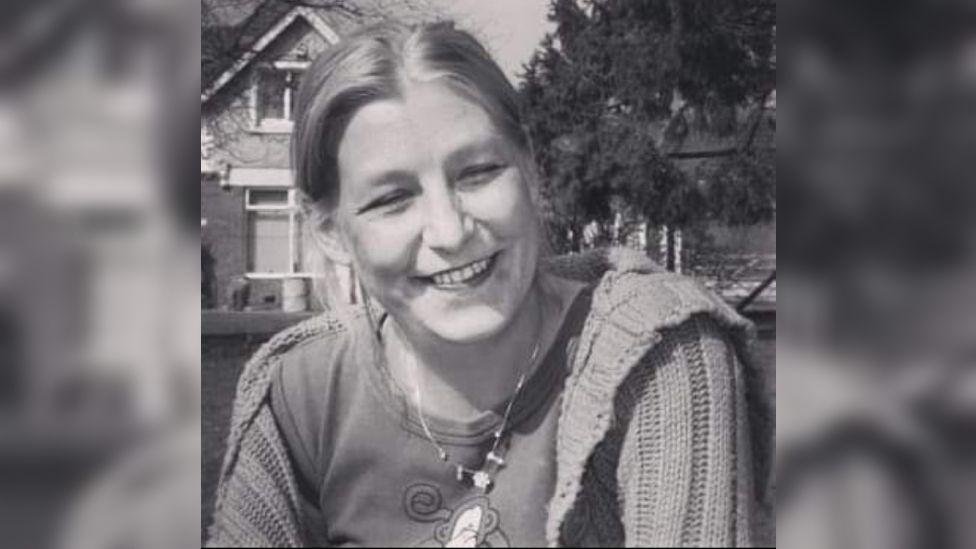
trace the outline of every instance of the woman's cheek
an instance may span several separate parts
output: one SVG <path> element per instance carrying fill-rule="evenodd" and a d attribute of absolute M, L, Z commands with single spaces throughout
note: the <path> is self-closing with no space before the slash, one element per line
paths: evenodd
<path fill-rule="evenodd" d="M 364 220 L 356 223 L 352 228 L 354 253 L 362 275 L 372 278 L 385 279 L 412 274 L 412 265 L 414 233 L 412 219 L 417 216 L 410 212 L 405 212 L 398 215 Z"/>
<path fill-rule="evenodd" d="M 531 208 L 527 194 L 523 192 L 521 178 L 514 174 L 505 174 L 492 184 L 487 185 L 470 198 L 470 210 L 476 218 L 489 222 L 494 230 L 503 235 L 516 234 L 521 232 L 532 214 Z"/>

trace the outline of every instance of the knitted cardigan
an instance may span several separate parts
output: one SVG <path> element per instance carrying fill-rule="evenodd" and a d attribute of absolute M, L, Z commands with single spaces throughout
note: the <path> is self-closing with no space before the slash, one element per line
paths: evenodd
<path fill-rule="evenodd" d="M 761 376 L 746 355 L 754 332 L 751 324 L 691 279 L 659 270 L 642 254 L 617 248 L 555 258 L 547 264 L 553 273 L 576 280 L 596 282 L 590 311 L 579 338 L 563 394 L 557 431 L 555 492 L 548 505 L 546 534 L 549 546 L 747 546 L 753 543 L 753 523 L 759 507 L 769 507 L 764 497 L 772 429 Z M 269 386 L 285 352 L 309 337 L 344 329 L 339 319 L 323 314 L 281 332 L 264 345 L 247 364 L 239 380 L 208 542 L 211 546 L 301 546 L 308 537 L 300 518 L 298 489 L 282 436 L 278 431 L 269 405 Z"/>

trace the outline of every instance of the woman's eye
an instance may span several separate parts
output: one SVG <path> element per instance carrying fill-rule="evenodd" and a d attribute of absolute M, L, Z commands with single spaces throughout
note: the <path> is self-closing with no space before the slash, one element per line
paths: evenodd
<path fill-rule="evenodd" d="M 502 164 L 498 163 L 487 163 L 470 166 L 461 171 L 459 175 L 459 181 L 461 184 L 474 185 L 490 181 L 506 167 Z"/>
<path fill-rule="evenodd" d="M 371 201 L 359 209 L 358 213 L 364 213 L 370 211 L 376 211 L 381 210 L 385 213 L 394 213 L 402 209 L 407 203 L 411 193 L 403 191 L 396 191 L 383 195 L 376 199 Z"/>

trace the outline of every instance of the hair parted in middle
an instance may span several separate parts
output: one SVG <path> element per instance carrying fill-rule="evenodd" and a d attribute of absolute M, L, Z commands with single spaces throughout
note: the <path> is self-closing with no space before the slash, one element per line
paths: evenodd
<path fill-rule="evenodd" d="M 314 292 L 323 305 L 348 300 L 337 292 L 339 284 L 334 270 L 316 243 L 315 235 L 330 221 L 339 197 L 338 150 L 347 126 L 358 111 L 371 102 L 401 98 L 411 82 L 440 83 L 484 109 L 495 127 L 518 152 L 518 166 L 534 201 L 538 200 L 538 177 L 529 136 L 523 122 L 522 102 L 519 94 L 482 44 L 468 32 L 458 29 L 450 20 L 412 25 L 388 22 L 365 27 L 329 47 L 314 60 L 304 75 L 297 93 L 295 124 L 291 142 L 291 163 L 304 217 L 304 244 L 307 261 L 316 275 L 313 279 Z M 359 283 L 364 305 L 369 312 L 369 296 Z M 549 253 L 548 240 L 542 236 L 543 256 Z M 354 270 L 347 272 L 354 285 L 358 283 Z M 538 217 L 541 234 L 545 235 L 545 226 Z"/>

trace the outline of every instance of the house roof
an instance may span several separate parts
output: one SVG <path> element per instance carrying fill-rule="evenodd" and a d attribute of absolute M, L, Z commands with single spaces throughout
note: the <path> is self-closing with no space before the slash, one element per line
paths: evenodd
<path fill-rule="evenodd" d="M 241 52 L 245 51 L 278 20 L 294 7 L 278 0 L 242 0 L 232 3 L 217 2 L 219 0 L 204 0 L 202 6 L 201 81 L 202 89 L 206 89 L 237 60 Z"/>
<path fill-rule="evenodd" d="M 340 39 L 338 34 L 315 9 L 305 6 L 289 4 L 272 0 L 261 3 L 252 14 L 238 25 L 218 25 L 204 29 L 204 57 L 201 69 L 202 83 L 201 102 L 205 103 L 213 97 L 238 74 L 243 70 L 286 29 L 299 19 L 303 19 L 307 22 L 330 43 L 337 43 Z"/>

